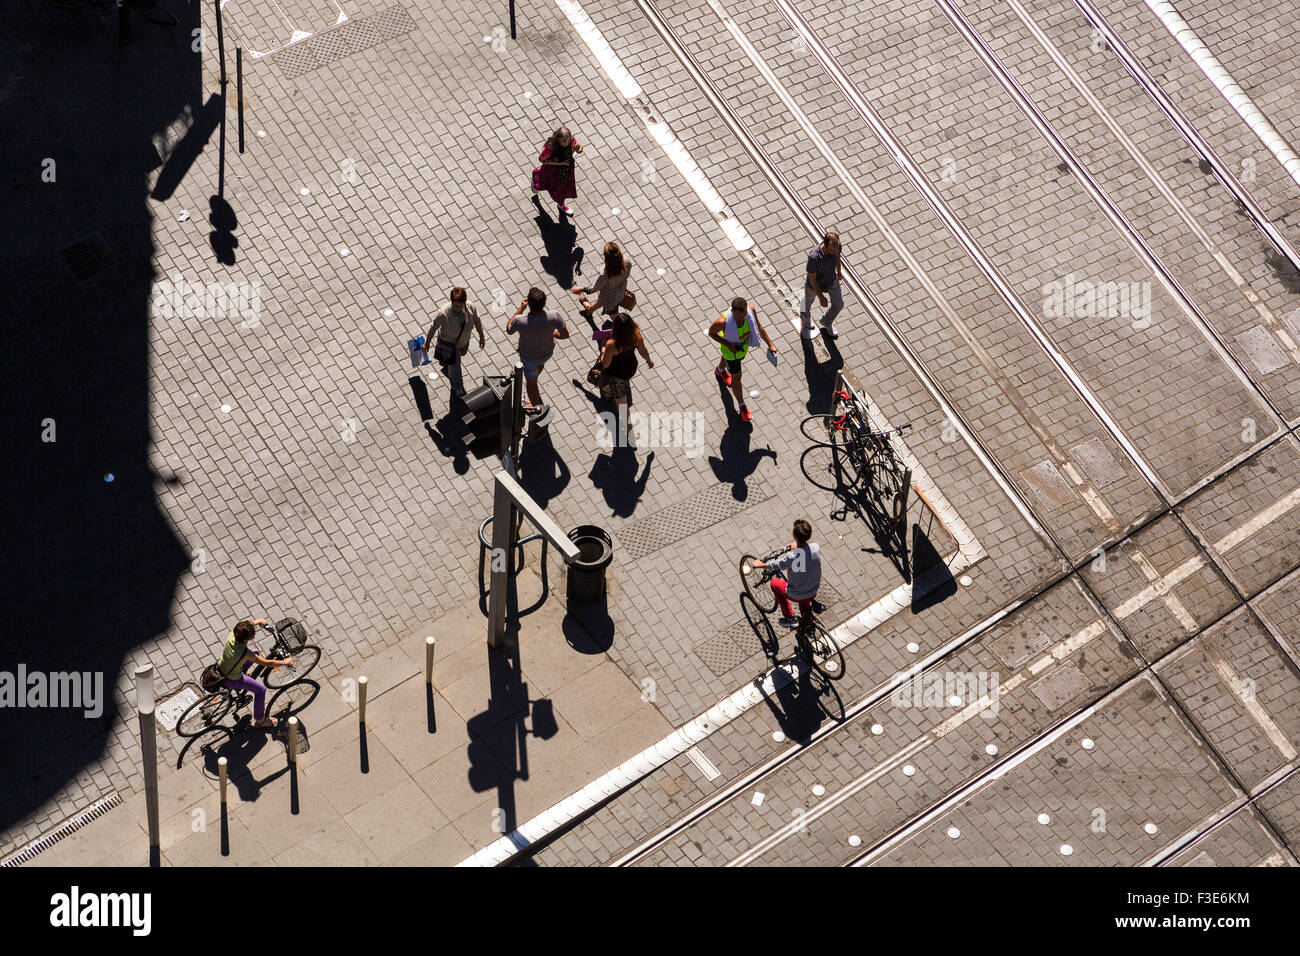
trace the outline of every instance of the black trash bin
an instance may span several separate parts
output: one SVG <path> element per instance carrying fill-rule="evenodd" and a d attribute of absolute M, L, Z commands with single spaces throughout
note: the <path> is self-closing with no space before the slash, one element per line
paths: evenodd
<path fill-rule="evenodd" d="M 568 566 L 566 595 L 568 599 L 579 601 L 599 601 L 606 595 L 606 570 L 612 559 L 613 549 L 611 536 L 603 529 L 595 526 L 583 525 L 570 530 L 569 537 L 579 549 L 579 557 Z"/>

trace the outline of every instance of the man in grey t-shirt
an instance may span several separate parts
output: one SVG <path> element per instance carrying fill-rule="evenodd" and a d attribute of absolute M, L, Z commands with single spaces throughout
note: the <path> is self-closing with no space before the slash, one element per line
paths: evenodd
<path fill-rule="evenodd" d="M 827 232 L 807 260 L 803 307 L 801 311 L 801 335 L 805 338 L 810 338 L 812 333 L 811 314 L 814 295 L 822 306 L 827 306 L 819 325 L 820 331 L 829 339 L 833 340 L 839 337 L 832 327 L 832 323 L 843 307 L 843 301 L 840 284 L 840 263 L 841 247 L 838 234 L 834 232 Z"/>
<path fill-rule="evenodd" d="M 535 406 L 541 404 L 537 380 L 541 370 L 554 351 L 555 340 L 568 338 L 570 334 L 564 319 L 557 311 L 545 311 L 546 294 L 537 287 L 532 287 L 516 312 L 507 322 L 506 333 L 519 335 L 518 354 L 524 368 L 525 381 L 529 404 Z"/>

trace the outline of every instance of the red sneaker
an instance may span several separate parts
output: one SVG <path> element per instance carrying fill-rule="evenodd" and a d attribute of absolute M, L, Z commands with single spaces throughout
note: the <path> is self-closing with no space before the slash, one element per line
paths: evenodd
<path fill-rule="evenodd" d="M 739 407 L 739 413 L 742 420 L 746 422 L 752 422 L 752 416 L 746 404 L 742 403 Z"/>
<path fill-rule="evenodd" d="M 715 367 L 715 374 L 725 385 L 730 386 L 732 383 L 732 377 L 729 371 L 722 367 Z"/>

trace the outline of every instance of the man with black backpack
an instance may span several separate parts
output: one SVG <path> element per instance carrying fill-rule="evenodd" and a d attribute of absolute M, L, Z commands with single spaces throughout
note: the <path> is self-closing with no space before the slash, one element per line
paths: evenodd
<path fill-rule="evenodd" d="M 451 383 L 456 396 L 463 399 L 465 393 L 461 363 L 461 357 L 467 353 L 470 343 L 472 330 L 477 330 L 480 349 L 485 348 L 485 340 L 480 318 L 475 307 L 467 302 L 467 294 L 465 288 L 458 287 L 451 289 L 449 306 L 437 313 L 425 338 L 425 351 L 429 349 L 430 343 L 434 343 L 432 358 L 439 364 Z"/>

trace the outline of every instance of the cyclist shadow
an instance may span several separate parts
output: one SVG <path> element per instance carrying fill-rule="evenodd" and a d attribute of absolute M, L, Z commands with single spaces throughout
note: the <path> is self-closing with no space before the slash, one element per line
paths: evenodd
<path fill-rule="evenodd" d="M 741 594 L 741 601 L 746 621 L 756 633 L 765 654 L 773 666 L 772 689 L 768 689 L 768 682 L 762 678 L 755 679 L 755 683 L 785 736 L 793 741 L 806 742 L 827 718 L 838 721 L 843 718 L 843 704 L 833 684 L 806 664 L 796 645 L 789 656 L 780 657 L 781 638 L 768 617 L 746 594 Z M 787 643 L 794 645 L 794 630 L 789 630 Z"/>
<path fill-rule="evenodd" d="M 219 779 L 218 759 L 225 757 L 227 761 L 227 779 L 235 788 L 242 802 L 254 802 L 260 795 L 263 787 L 291 771 L 287 764 L 265 777 L 257 778 L 250 766 L 272 742 L 272 734 L 246 728 L 250 718 L 245 715 L 238 720 L 234 729 L 223 726 L 213 728 L 192 740 L 182 751 L 178 766 L 191 746 L 197 745 L 202 758 L 202 771 L 213 780 Z M 299 727 L 300 740 L 305 732 Z M 283 733 L 277 728 L 277 736 Z"/>

